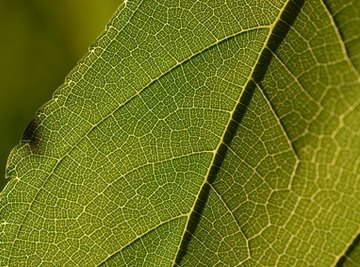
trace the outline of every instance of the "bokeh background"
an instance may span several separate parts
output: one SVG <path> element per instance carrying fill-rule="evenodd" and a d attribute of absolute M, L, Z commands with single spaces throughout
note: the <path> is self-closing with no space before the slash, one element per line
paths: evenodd
<path fill-rule="evenodd" d="M 63 83 L 66 75 L 76 64 L 79 59 L 85 54 L 89 46 L 104 29 L 106 24 L 122 1 L 117 0 L 0 0 L 0 144 L 0 191 L 6 184 L 4 176 L 7 157 L 13 147 L 18 143 L 27 124 L 33 119 L 38 108 L 50 99 L 55 89 Z"/>

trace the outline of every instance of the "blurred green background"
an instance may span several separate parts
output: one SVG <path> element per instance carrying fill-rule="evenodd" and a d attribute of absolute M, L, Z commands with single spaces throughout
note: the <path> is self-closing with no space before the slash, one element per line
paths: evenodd
<path fill-rule="evenodd" d="M 89 46 L 104 29 L 106 24 L 122 1 L 116 0 L 0 0 L 0 128 L 0 191 L 4 186 L 6 182 L 4 178 L 6 160 L 10 151 L 19 141 L 26 126 L 34 117 L 36 110 L 47 101 L 50 100 L 52 94 L 56 88 L 62 84 L 67 73 L 75 66 L 77 61 L 85 54 Z"/>

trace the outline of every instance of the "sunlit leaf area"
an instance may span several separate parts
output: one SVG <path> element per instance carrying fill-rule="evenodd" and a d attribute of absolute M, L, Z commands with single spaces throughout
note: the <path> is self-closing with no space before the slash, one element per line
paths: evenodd
<path fill-rule="evenodd" d="M 4 176 L 10 181 L 0 194 L 0 266 L 330 266 L 360 266 L 360 1 L 340 0 L 279 0 L 275 1 L 253 0 L 128 0 L 119 5 L 107 25 L 94 21 L 84 6 L 76 8 L 66 15 L 71 1 L 36 17 L 26 28 L 40 27 L 33 36 L 26 29 L 3 33 L 4 39 L 15 38 L 1 51 L 7 58 L 3 78 L 7 96 L 7 108 L 1 106 L 1 117 L 15 124 L 27 122 L 13 135 L 20 139 L 10 152 Z M 86 28 L 90 21 L 100 27 L 98 38 L 84 51 L 80 40 L 91 40 Z M 22 40 L 32 38 L 34 52 L 25 52 Z M 15 120 L 15 110 L 27 107 L 34 110 Z M 36 80 L 46 92 L 43 97 L 35 96 Z M 105 9 L 94 7 L 92 14 L 106 14 Z M 35 54 L 35 49 L 46 56 L 41 63 Z M 24 67 L 19 59 L 11 58 L 16 54 L 30 64 Z M 57 73 L 52 69 L 59 64 L 65 67 Z M 54 41 L 50 41 L 57 29 L 60 33 Z M 24 89 L 16 93 L 12 88 L 16 85 Z M 63 14 L 62 20 L 51 11 Z M 21 20 L 14 15 L 13 20 L 19 24 Z M 78 63 L 73 60 L 83 55 Z"/>

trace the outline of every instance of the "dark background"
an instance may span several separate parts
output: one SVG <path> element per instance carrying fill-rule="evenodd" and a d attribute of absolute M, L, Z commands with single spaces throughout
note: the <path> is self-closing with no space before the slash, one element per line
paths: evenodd
<path fill-rule="evenodd" d="M 34 117 L 36 110 L 50 99 L 55 89 L 62 84 L 67 73 L 75 66 L 77 61 L 86 53 L 88 47 L 104 29 L 107 22 L 120 4 L 122 0 L 0 0 L 0 191 L 4 186 L 6 182 L 4 178 L 6 160 L 10 151 L 19 141 L 26 126 Z"/>

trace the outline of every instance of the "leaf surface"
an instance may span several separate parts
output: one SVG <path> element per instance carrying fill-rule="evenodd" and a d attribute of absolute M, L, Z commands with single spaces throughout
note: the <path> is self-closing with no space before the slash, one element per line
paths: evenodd
<path fill-rule="evenodd" d="M 116 13 L 104 32 L 54 95 L 51 101 L 42 107 L 24 133 L 22 141 L 12 152 L 8 159 L 7 175 L 11 180 L 0 196 L 0 266 L 173 266 L 329 266 L 356 261 L 349 250 L 359 232 L 360 216 L 360 178 L 359 173 L 360 147 L 358 118 L 360 114 L 359 35 L 359 6 L 358 2 L 342 1 L 171 1 L 148 1 L 128 0 Z"/>

